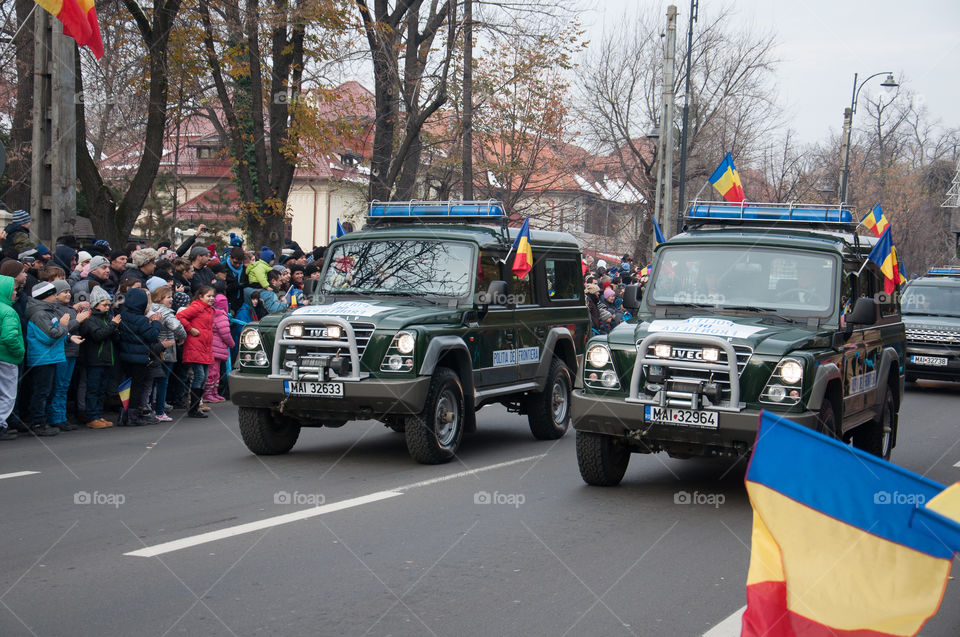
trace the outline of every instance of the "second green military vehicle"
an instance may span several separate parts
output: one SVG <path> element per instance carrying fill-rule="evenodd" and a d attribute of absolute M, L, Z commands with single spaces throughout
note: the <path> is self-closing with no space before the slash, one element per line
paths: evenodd
<path fill-rule="evenodd" d="M 532 435 L 542 440 L 562 437 L 570 422 L 570 396 L 589 329 L 579 247 L 569 234 L 533 230 L 528 234 L 534 261 L 530 274 L 519 279 L 511 270 L 518 229 L 508 227 L 501 205 L 490 202 L 372 204 L 366 229 L 340 237 L 330 244 L 311 305 L 269 316 L 244 328 L 240 336 L 238 368 L 230 374 L 231 400 L 239 406 L 240 432 L 249 449 L 258 454 L 286 453 L 295 445 L 302 427 L 338 427 L 354 419 L 377 419 L 403 435 L 410 455 L 421 463 L 446 463 L 456 454 L 464 434 L 476 428 L 476 409 L 496 402 L 527 416 Z"/>
<path fill-rule="evenodd" d="M 757 432 L 759 411 L 767 409 L 887 459 L 896 442 L 898 410 L 902 399 L 905 334 L 896 295 L 886 296 L 881 272 L 867 257 L 877 239 L 858 235 L 851 210 L 771 204 L 696 203 L 688 214 L 688 231 L 658 246 L 652 274 L 641 302 L 636 301 L 636 288 L 628 288 L 623 305 L 636 308 L 636 319 L 588 342 L 582 374 L 583 388 L 574 392 L 573 415 L 577 438 L 577 456 L 582 478 L 594 486 L 619 484 L 632 454 L 665 451 L 673 457 L 744 455 L 751 449 Z"/>

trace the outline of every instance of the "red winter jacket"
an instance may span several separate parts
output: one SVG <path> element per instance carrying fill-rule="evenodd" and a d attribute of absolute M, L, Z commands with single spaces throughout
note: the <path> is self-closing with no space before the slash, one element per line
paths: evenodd
<path fill-rule="evenodd" d="M 212 329 L 215 309 L 197 298 L 188 306 L 180 311 L 176 316 L 188 334 L 184 346 L 182 362 L 186 363 L 213 364 L 214 360 L 212 343 L 213 339 Z M 194 336 L 190 333 L 192 328 L 196 328 L 199 332 L 199 336 Z"/>

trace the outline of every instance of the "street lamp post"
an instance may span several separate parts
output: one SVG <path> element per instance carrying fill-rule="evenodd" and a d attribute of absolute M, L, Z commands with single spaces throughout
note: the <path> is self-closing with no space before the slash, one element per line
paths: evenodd
<path fill-rule="evenodd" d="M 858 74 L 855 73 L 850 107 L 844 110 L 842 149 L 844 157 L 840 187 L 840 205 L 846 204 L 846 200 L 849 172 L 849 159 L 852 130 L 852 120 L 856 110 L 859 92 L 868 81 L 883 74 L 887 76 L 880 85 L 885 88 L 895 88 L 899 86 L 893 76 L 892 72 L 879 72 L 868 77 L 858 85 Z"/>

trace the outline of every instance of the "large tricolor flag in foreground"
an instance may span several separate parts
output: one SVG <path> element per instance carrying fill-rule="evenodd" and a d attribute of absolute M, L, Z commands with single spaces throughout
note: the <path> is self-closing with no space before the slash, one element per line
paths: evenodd
<path fill-rule="evenodd" d="M 878 637 L 915 635 L 940 606 L 954 553 L 960 549 L 960 483 L 948 488 L 768 412 L 764 411 L 745 483 L 754 513 L 751 559 L 747 582 L 747 607 L 742 620 L 742 637 Z"/>
<path fill-rule="evenodd" d="M 727 201 L 737 203 L 743 202 L 745 198 L 739 175 L 733 163 L 731 154 L 728 152 L 708 180 Z"/>
<path fill-rule="evenodd" d="M 526 218 L 513 244 L 513 248 L 516 252 L 512 266 L 512 270 L 519 279 L 524 279 L 533 267 L 533 261 L 532 248 L 529 239 L 530 235 L 529 222 L 529 218 Z"/>
<path fill-rule="evenodd" d="M 104 51 L 94 0 L 34 0 L 37 4 L 62 22 L 64 34 L 73 38 L 79 46 L 87 46 L 97 59 L 102 58 Z"/>

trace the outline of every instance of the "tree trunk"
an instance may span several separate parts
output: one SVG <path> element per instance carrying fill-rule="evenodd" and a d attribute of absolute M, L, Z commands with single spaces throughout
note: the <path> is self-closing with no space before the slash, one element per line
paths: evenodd
<path fill-rule="evenodd" d="M 32 128 L 34 69 L 34 36 L 33 18 L 29 13 L 37 7 L 33 0 L 16 0 L 17 25 L 22 27 L 15 42 L 16 48 L 17 89 L 15 110 L 13 116 L 10 146 L 7 150 L 8 164 L 6 171 L 10 185 L 5 196 L 5 201 L 11 211 L 18 209 L 30 210 L 30 198 L 32 151 Z M 29 20 L 24 24 L 29 15 Z"/>

